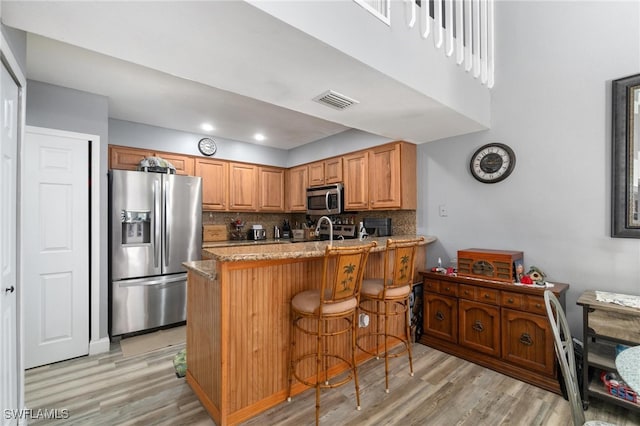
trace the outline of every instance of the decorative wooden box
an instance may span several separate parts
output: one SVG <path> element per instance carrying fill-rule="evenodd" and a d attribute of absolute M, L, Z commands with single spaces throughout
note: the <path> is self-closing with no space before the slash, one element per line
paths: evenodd
<path fill-rule="evenodd" d="M 516 281 L 516 265 L 519 264 L 524 267 L 523 260 L 523 252 L 519 251 L 511 251 L 471 248 L 458 251 L 458 275 L 476 278 L 486 279 L 511 283 Z"/>

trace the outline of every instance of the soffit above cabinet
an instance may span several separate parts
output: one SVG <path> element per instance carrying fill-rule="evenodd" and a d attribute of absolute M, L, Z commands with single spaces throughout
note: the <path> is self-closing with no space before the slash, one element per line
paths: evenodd
<path fill-rule="evenodd" d="M 353 128 L 377 135 L 419 143 L 485 129 L 486 125 L 459 112 L 294 27 L 247 2 L 65 2 L 3 2 L 2 16 L 4 24 L 29 32 L 27 51 L 27 75 L 30 79 L 108 96 L 110 117 L 201 134 L 199 127 L 203 120 L 211 120 L 216 128 L 211 135 L 284 149 L 290 149 Z M 360 102 L 342 112 L 314 102 L 313 98 L 327 90 L 334 90 Z M 257 130 L 268 136 L 262 143 L 252 139 Z M 338 7 L 330 2 L 322 2 L 328 7 Z"/>

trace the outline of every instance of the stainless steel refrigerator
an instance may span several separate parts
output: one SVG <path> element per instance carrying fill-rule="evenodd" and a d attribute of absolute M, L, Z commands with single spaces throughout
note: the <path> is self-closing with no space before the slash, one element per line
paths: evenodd
<path fill-rule="evenodd" d="M 119 335 L 180 322 L 186 320 L 186 271 L 182 265 L 184 261 L 201 259 L 202 233 L 202 189 L 201 178 L 148 172 L 112 170 L 110 174 L 110 239 L 111 335 Z"/>

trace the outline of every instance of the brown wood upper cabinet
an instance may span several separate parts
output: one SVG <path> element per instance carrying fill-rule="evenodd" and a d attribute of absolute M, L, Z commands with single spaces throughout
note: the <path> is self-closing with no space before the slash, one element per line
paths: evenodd
<path fill-rule="evenodd" d="M 365 210 L 369 209 L 368 191 L 369 180 L 368 167 L 368 151 L 361 151 L 343 157 L 344 167 L 344 196 L 345 210 Z"/>
<path fill-rule="evenodd" d="M 285 208 L 285 176 L 284 169 L 278 168 L 261 166 L 258 173 L 259 181 L 259 211 L 267 211 L 282 212 Z"/>
<path fill-rule="evenodd" d="M 309 164 L 308 167 L 309 186 L 321 186 L 334 183 L 339 183 L 343 181 L 343 157 L 336 157 L 329 159 L 320 161 Z"/>
<path fill-rule="evenodd" d="M 195 175 L 202 178 L 202 198 L 203 210 L 211 211 L 214 210 L 227 210 L 228 206 L 228 179 L 229 171 L 228 162 L 219 160 L 207 159 L 196 159 L 195 166 Z"/>
<path fill-rule="evenodd" d="M 258 175 L 258 171 L 259 167 L 255 165 L 242 163 L 235 163 L 231 162 L 229 165 L 229 209 L 236 211 L 256 211 L 258 206 L 258 193 L 257 189 Z"/>
<path fill-rule="evenodd" d="M 345 210 L 370 210 L 379 209 L 384 210 L 399 209 L 416 210 L 416 145 L 404 142 L 395 142 L 352 154 L 343 157 L 344 161 L 345 204 Z"/>
<path fill-rule="evenodd" d="M 140 161 L 146 157 L 151 156 L 158 156 L 172 163 L 176 170 L 176 174 L 181 175 L 194 175 L 195 167 L 194 158 L 190 156 L 158 151 L 112 145 L 109 145 L 109 168 L 123 170 L 136 170 Z"/>
<path fill-rule="evenodd" d="M 416 146 L 408 143 L 393 143 L 369 149 L 369 209 L 416 209 Z"/>
<path fill-rule="evenodd" d="M 349 154 L 287 169 L 235 162 L 113 145 L 109 145 L 109 167 L 113 169 L 136 170 L 140 160 L 148 156 L 159 156 L 168 160 L 176 167 L 176 174 L 201 176 L 203 180 L 203 210 L 235 211 L 306 212 L 306 191 L 308 187 L 344 182 L 345 190 L 345 211 L 416 209 L 416 146 L 410 143 L 398 141 Z"/>
<path fill-rule="evenodd" d="M 306 189 L 308 186 L 308 166 L 306 165 L 290 168 L 287 172 L 287 210 L 291 212 L 306 212 L 307 208 L 306 201 Z"/>

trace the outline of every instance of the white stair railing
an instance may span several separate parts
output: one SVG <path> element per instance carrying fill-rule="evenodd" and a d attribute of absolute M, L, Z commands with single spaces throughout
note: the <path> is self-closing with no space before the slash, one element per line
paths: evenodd
<path fill-rule="evenodd" d="M 449 57 L 455 54 L 455 60 L 457 64 L 463 66 L 465 71 L 470 73 L 490 88 L 494 86 L 494 0 L 431 0 L 421 0 L 419 7 L 414 0 L 404 0 L 407 8 L 407 25 L 412 29 L 418 21 L 420 34 L 423 38 L 433 37 L 434 46 L 438 49 L 442 48 L 445 55 Z"/>

